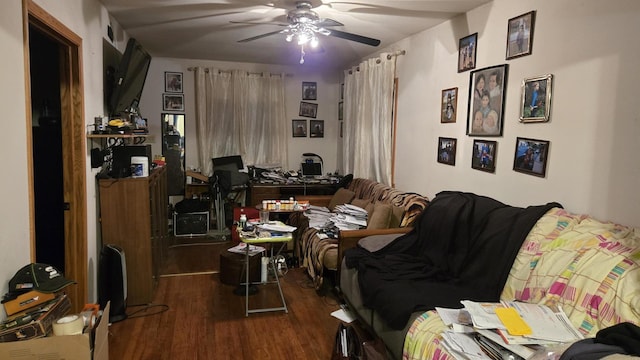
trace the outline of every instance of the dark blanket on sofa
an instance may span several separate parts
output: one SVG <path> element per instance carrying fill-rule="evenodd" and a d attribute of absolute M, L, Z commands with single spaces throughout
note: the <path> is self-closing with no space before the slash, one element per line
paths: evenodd
<path fill-rule="evenodd" d="M 417 221 L 414 230 L 400 237 L 376 252 L 371 252 L 359 247 L 347 250 L 345 254 L 346 265 L 351 268 L 357 268 L 360 287 L 364 305 L 375 310 L 393 329 L 402 329 L 406 324 L 412 312 L 429 310 L 438 307 L 461 308 L 460 300 L 487 301 L 498 301 L 512 265 L 523 241 L 537 220 L 553 207 L 562 207 L 557 203 L 521 208 L 507 205 L 490 198 L 469 193 L 447 191 L 438 193 Z"/>

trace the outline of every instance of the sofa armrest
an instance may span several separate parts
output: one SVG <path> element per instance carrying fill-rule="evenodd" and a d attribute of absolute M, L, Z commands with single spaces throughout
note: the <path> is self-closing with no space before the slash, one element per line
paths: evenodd
<path fill-rule="evenodd" d="M 365 237 L 376 235 L 399 234 L 403 234 L 407 233 L 413 229 L 412 227 L 404 227 L 402 228 L 374 229 L 345 230 L 339 232 L 338 243 L 338 264 L 337 268 L 339 272 L 344 252 L 348 249 L 356 247 L 359 240 Z"/>
<path fill-rule="evenodd" d="M 309 201 L 309 204 L 312 205 L 322 207 L 328 207 L 329 204 L 333 196 L 334 195 L 296 195 L 296 201 Z"/>

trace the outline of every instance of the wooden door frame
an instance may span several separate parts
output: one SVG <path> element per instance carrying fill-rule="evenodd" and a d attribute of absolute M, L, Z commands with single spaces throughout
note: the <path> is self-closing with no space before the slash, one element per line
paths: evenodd
<path fill-rule="evenodd" d="M 30 230 L 31 260 L 35 263 L 35 218 L 33 153 L 31 95 L 30 57 L 29 48 L 29 26 L 35 26 L 59 45 L 60 75 L 60 89 L 63 173 L 63 187 L 64 201 L 70 205 L 68 210 L 64 212 L 65 262 L 65 277 L 78 283 L 65 289 L 71 301 L 73 312 L 79 312 L 88 300 L 88 286 L 87 265 L 88 261 L 87 240 L 86 160 L 83 81 L 82 72 L 82 39 L 68 28 L 31 0 L 23 0 L 23 21 L 26 97 L 26 118 L 27 136 Z"/>

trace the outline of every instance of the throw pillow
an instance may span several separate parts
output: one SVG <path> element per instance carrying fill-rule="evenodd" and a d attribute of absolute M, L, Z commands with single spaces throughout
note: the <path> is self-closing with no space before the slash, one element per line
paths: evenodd
<path fill-rule="evenodd" d="M 348 204 L 352 201 L 356 194 L 352 191 L 344 188 L 340 188 L 342 189 L 338 189 L 331 199 L 327 207 L 331 211 L 333 211 L 336 205 Z"/>
<path fill-rule="evenodd" d="M 392 208 L 392 213 L 389 228 L 398 228 L 402 222 L 403 217 L 405 211 L 403 207 L 393 205 Z"/>
<path fill-rule="evenodd" d="M 359 207 L 366 210 L 366 206 L 371 202 L 367 199 L 354 198 L 351 202 L 352 205 Z"/>
<path fill-rule="evenodd" d="M 388 204 L 377 203 L 374 207 L 373 213 L 368 216 L 367 229 L 384 229 L 389 228 L 389 224 L 391 219 L 392 207 Z"/>

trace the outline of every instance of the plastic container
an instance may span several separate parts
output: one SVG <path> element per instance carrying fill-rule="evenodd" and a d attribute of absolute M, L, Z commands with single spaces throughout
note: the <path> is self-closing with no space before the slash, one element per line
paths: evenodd
<path fill-rule="evenodd" d="M 141 177 L 145 177 L 149 176 L 149 167 L 148 158 L 144 156 L 131 156 L 131 171 L 132 177 L 136 178 Z"/>

